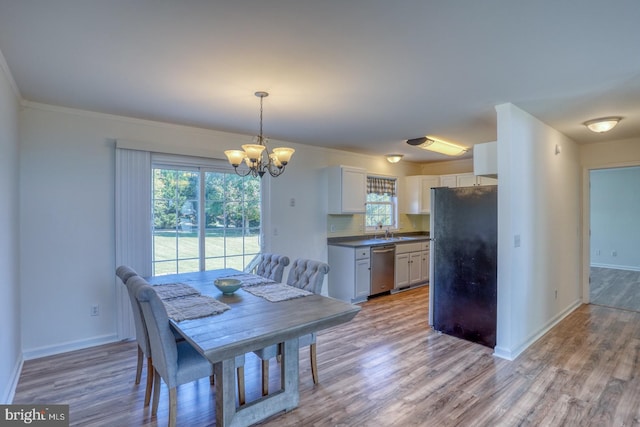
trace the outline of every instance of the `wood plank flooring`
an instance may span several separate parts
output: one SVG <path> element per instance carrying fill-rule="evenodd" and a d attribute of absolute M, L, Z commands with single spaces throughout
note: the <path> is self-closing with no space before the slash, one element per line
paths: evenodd
<path fill-rule="evenodd" d="M 295 410 L 272 417 L 260 425 L 267 426 L 621 426 L 640 425 L 640 313 L 584 304 L 513 362 L 493 357 L 491 349 L 435 332 L 427 326 L 428 286 L 396 294 L 377 298 L 362 304 L 362 310 L 352 322 L 320 333 L 318 337 L 318 361 L 320 384 L 314 386 L 310 374 L 308 349 L 300 350 L 300 406 Z M 157 418 L 151 418 L 149 409 L 143 409 L 144 377 L 140 385 L 135 386 L 136 344 L 131 342 L 112 344 L 26 362 L 16 392 L 14 403 L 51 403 L 70 404 L 70 421 L 73 426 L 164 426 L 167 422 L 168 401 L 166 386 L 162 387 L 160 408 Z M 215 426 L 214 388 L 204 379 L 178 388 L 178 426 Z M 249 354 L 245 373 L 248 401 L 260 397 L 260 361 Z M 271 390 L 279 388 L 277 367 L 274 359 L 271 366 Z"/>
<path fill-rule="evenodd" d="M 609 268 L 591 267 L 590 302 L 594 304 L 636 311 L 640 311 L 640 271 L 634 271 L 613 269 Z"/>

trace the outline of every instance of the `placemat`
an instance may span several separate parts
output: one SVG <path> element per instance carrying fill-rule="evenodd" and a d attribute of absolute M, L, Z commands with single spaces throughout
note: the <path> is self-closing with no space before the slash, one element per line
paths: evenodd
<path fill-rule="evenodd" d="M 154 285 L 153 288 L 158 295 L 162 300 L 167 300 L 175 298 L 179 298 L 194 295 L 200 295 L 200 292 L 194 288 L 188 285 L 180 283 L 172 283 L 170 284 L 166 284 Z"/>
<path fill-rule="evenodd" d="M 256 296 L 264 298 L 271 302 L 277 302 L 311 295 L 314 293 L 288 285 L 274 282 L 274 283 L 265 285 L 244 287 L 244 290 Z"/>
<path fill-rule="evenodd" d="M 278 283 L 273 280 L 257 275 L 249 273 L 240 273 L 224 277 L 227 278 L 232 278 L 240 280 L 243 288 L 260 285 L 271 284 Z"/>
<path fill-rule="evenodd" d="M 169 317 L 177 322 L 219 314 L 229 309 L 229 306 L 211 297 L 203 295 L 191 295 L 183 297 L 170 299 L 163 301 Z"/>

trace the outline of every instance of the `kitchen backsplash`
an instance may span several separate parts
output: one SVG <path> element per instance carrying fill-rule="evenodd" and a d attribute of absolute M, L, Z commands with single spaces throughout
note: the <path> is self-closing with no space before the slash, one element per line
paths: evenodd
<path fill-rule="evenodd" d="M 342 237 L 347 236 L 362 235 L 366 234 L 364 227 L 364 214 L 355 214 L 353 215 L 327 215 L 327 235 L 329 238 L 334 237 Z M 429 215 L 417 215 L 399 214 L 399 229 L 393 232 L 402 233 L 421 231 L 429 231 Z"/>

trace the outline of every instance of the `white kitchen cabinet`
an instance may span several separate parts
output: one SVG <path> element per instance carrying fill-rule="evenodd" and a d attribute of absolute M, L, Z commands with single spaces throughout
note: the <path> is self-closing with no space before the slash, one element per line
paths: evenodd
<path fill-rule="evenodd" d="M 395 289 L 397 290 L 417 285 L 428 281 L 428 277 L 423 274 L 424 255 L 423 246 L 421 242 L 396 244 L 395 281 Z"/>
<path fill-rule="evenodd" d="M 411 286 L 420 283 L 422 280 L 422 273 L 421 269 L 422 265 L 422 251 L 418 252 L 414 252 L 410 253 L 409 270 L 409 285 Z"/>
<path fill-rule="evenodd" d="M 456 186 L 459 187 L 463 187 L 476 186 L 477 184 L 476 176 L 471 173 L 467 174 L 460 174 L 456 176 Z"/>
<path fill-rule="evenodd" d="M 440 186 L 440 176 L 422 175 L 417 176 L 409 176 L 405 177 L 405 213 L 410 214 L 429 214 L 431 205 L 431 188 Z"/>
<path fill-rule="evenodd" d="M 497 141 L 479 144 L 475 144 L 473 148 L 473 169 L 475 175 L 480 176 L 497 177 L 498 171 L 497 157 L 498 157 L 497 148 Z"/>
<path fill-rule="evenodd" d="M 440 175 L 440 186 L 445 187 L 449 187 L 453 188 L 460 187 L 479 186 L 486 185 L 497 185 L 498 181 L 494 178 L 482 176 L 477 176 L 472 173 L 463 173 L 465 174 L 460 174 Z"/>
<path fill-rule="evenodd" d="M 351 303 L 355 303 L 365 301 L 370 294 L 370 247 L 366 246 L 356 247 L 349 247 L 330 245 L 328 247 L 328 262 L 331 267 L 331 270 L 328 276 L 328 290 L 329 296 Z"/>
<path fill-rule="evenodd" d="M 409 253 L 396 253 L 395 258 L 395 288 L 398 289 L 404 288 L 409 286 L 410 276 L 409 270 L 409 266 L 410 260 Z"/>
<path fill-rule="evenodd" d="M 355 291 L 353 301 L 359 301 L 366 300 L 370 293 L 370 259 L 367 255 L 367 258 L 361 259 L 356 259 L 355 264 Z"/>
<path fill-rule="evenodd" d="M 477 184 L 481 186 L 488 185 L 498 185 L 498 180 L 499 179 L 490 177 L 484 176 L 477 176 Z"/>
<path fill-rule="evenodd" d="M 457 176 L 455 175 L 441 175 L 440 178 L 440 186 L 443 187 L 448 187 L 453 188 L 457 187 Z"/>
<path fill-rule="evenodd" d="M 366 205 L 366 185 L 367 173 L 365 169 L 347 166 L 336 166 L 328 168 L 328 214 L 354 214 L 365 213 Z"/>
<path fill-rule="evenodd" d="M 430 245 L 428 241 L 426 242 L 422 242 L 421 253 L 421 282 L 429 282 L 430 260 Z"/>

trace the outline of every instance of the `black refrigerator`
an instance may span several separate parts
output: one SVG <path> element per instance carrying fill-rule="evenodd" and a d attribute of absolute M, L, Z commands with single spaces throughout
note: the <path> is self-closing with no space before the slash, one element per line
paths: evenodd
<path fill-rule="evenodd" d="M 440 187 L 431 189 L 431 213 L 430 224 L 432 263 L 432 279 L 430 283 L 430 308 L 432 316 L 431 323 L 434 329 L 443 333 L 494 348 L 496 343 L 497 301 L 497 186 L 476 186 L 472 187 L 452 188 Z"/>

